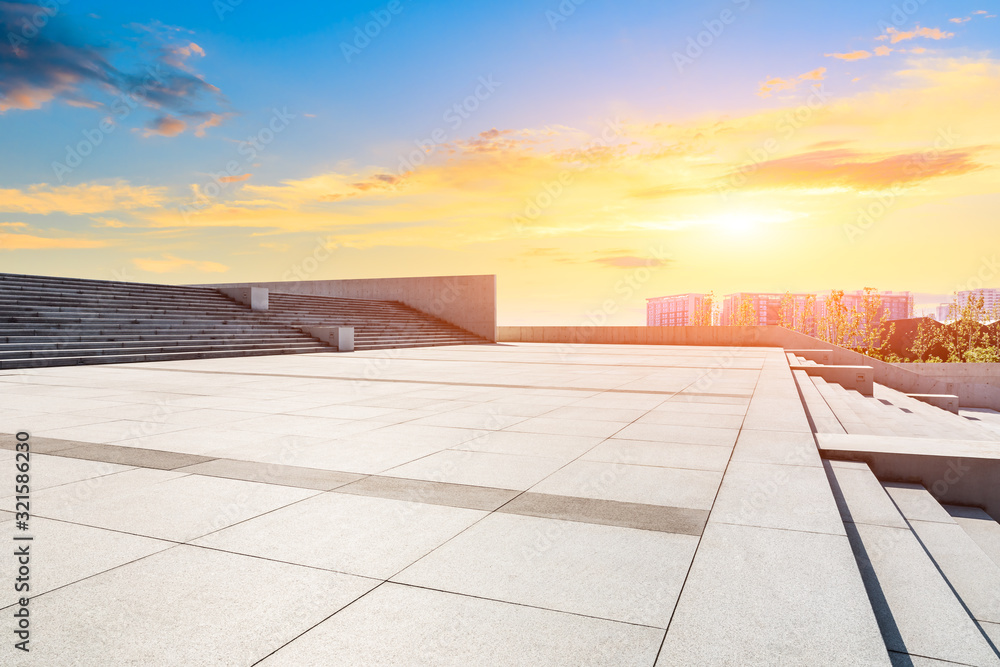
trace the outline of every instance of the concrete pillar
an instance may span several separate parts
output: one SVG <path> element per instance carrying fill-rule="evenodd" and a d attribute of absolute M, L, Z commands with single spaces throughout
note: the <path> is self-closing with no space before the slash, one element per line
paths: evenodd
<path fill-rule="evenodd" d="M 309 335 L 337 348 L 338 352 L 350 352 L 354 351 L 354 327 L 332 327 L 310 326 L 304 326 L 300 329 Z"/>
<path fill-rule="evenodd" d="M 253 287 L 234 287 L 232 288 L 217 288 L 220 292 L 240 303 L 247 306 L 256 311 L 266 311 L 269 307 L 269 292 L 267 288 Z"/>

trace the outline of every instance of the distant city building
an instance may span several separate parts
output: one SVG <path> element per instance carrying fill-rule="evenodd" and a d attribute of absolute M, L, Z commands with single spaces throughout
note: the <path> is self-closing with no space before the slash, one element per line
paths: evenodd
<path fill-rule="evenodd" d="M 751 316 L 757 326 L 774 326 L 784 323 L 815 336 L 816 325 L 827 313 L 830 293 L 735 293 L 724 296 L 720 321 L 723 326 L 733 326 L 740 318 L 741 306 L 744 314 Z M 907 319 L 913 316 L 914 300 L 911 292 L 877 292 L 889 321 Z M 863 314 L 864 291 L 844 292 L 842 303 L 850 313 Z M 789 311 L 782 314 L 783 307 Z"/>
<path fill-rule="evenodd" d="M 751 306 L 743 306 L 748 312 L 752 310 L 756 320 L 755 324 L 760 326 L 771 325 L 779 325 L 782 321 L 781 310 L 783 301 L 786 297 L 785 293 L 735 293 L 724 296 L 720 322 L 722 326 L 733 326 L 737 320 L 741 305 L 748 300 Z M 791 295 L 794 305 L 795 313 L 801 313 L 805 311 L 809 298 L 815 299 L 817 295 L 802 293 Z M 790 313 L 785 316 L 790 322 L 794 315 Z"/>
<path fill-rule="evenodd" d="M 888 312 L 888 321 L 908 319 L 913 318 L 914 304 L 914 296 L 909 292 L 897 292 L 887 291 L 877 293 L 881 300 L 883 310 Z M 849 311 L 863 315 L 863 291 L 844 292 L 843 303 Z M 817 299 L 817 318 L 821 318 L 826 315 L 827 302 L 830 294 L 822 294 Z"/>
<path fill-rule="evenodd" d="M 978 298 L 982 297 L 984 302 L 984 309 L 986 313 L 991 315 L 1000 311 L 1000 289 L 994 288 L 983 289 L 964 291 L 958 291 L 956 300 L 959 308 L 966 306 L 971 298 Z M 947 306 L 950 304 L 943 304 L 942 305 Z"/>
<path fill-rule="evenodd" d="M 692 293 L 652 298 L 647 299 L 647 326 L 692 326 L 702 312 L 706 309 L 708 294 L 699 293 L 699 294 Z M 711 322 L 715 324 L 714 317 Z"/>
<path fill-rule="evenodd" d="M 951 304 L 941 304 L 936 308 L 935 317 L 936 320 L 943 323 L 950 321 L 951 317 Z"/>

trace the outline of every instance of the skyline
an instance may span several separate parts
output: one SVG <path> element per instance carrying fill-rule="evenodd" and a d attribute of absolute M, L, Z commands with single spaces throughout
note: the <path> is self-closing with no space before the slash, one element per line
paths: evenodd
<path fill-rule="evenodd" d="M 646 298 L 687 292 L 808 291 L 833 288 L 914 291 L 919 312 L 963 289 L 1000 286 L 999 264 L 988 242 L 1000 197 L 993 171 L 1000 157 L 994 116 L 1000 104 L 997 2 L 843 4 L 824 12 L 790 3 L 723 2 L 716 8 L 665 8 L 649 2 L 623 7 L 601 2 L 515 2 L 489 9 L 450 3 L 429 7 L 409 2 L 303 4 L 298 11 L 278 12 L 247 2 L 117 4 L 52 0 L 44 6 L 0 2 L 0 175 L 0 257 L 4 271 L 183 284 L 188 283 L 497 273 L 500 324 L 578 324 L 611 300 L 610 325 L 644 320 Z"/>

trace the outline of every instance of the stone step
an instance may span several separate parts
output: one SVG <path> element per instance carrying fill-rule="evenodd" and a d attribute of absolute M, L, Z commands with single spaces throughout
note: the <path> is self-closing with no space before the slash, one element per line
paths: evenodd
<path fill-rule="evenodd" d="M 470 341 L 465 341 L 459 340 L 443 342 L 428 342 L 417 340 L 393 343 L 380 343 L 360 344 L 355 341 L 355 350 L 373 350 L 403 348 L 422 347 L 431 347 L 449 345 L 457 345 L 482 344 L 482 340 Z"/>
<path fill-rule="evenodd" d="M 930 394 L 912 393 L 907 395 L 909 397 L 936 407 L 953 413 L 957 415 L 959 412 L 959 396 L 950 394 Z"/>
<path fill-rule="evenodd" d="M 1000 524 L 990 515 L 980 508 L 951 505 L 943 505 L 945 509 L 949 514 L 965 531 L 994 563 L 1000 566 Z"/>
<path fill-rule="evenodd" d="M 269 353 L 296 353 L 304 351 L 331 351 L 330 347 L 302 333 L 298 326 L 353 326 L 358 350 L 483 343 L 480 337 L 399 302 L 270 293 L 270 311 L 255 311 L 213 288 L 158 285 L 6 274 L 0 274 L 0 367 L 7 368 L 86 363 L 112 363 Z"/>
<path fill-rule="evenodd" d="M 75 278 L 70 278 L 21 274 L 0 273 L 0 287 L 23 285 L 34 285 L 53 288 L 62 287 L 66 289 L 85 289 L 91 291 L 105 289 L 128 289 L 157 291 L 165 293 L 172 292 L 187 294 L 202 293 L 206 294 L 219 293 L 214 288 L 179 286 L 168 285 L 153 283 L 143 283 Z"/>
<path fill-rule="evenodd" d="M 793 370 L 793 376 L 800 391 L 813 428 L 814 432 L 833 433 L 846 433 L 844 428 L 816 386 L 803 370 Z"/>
<path fill-rule="evenodd" d="M 166 353 L 175 353 L 275 349 L 275 342 L 241 342 L 231 344 L 213 343 L 166 346 L 145 344 L 145 346 L 115 347 L 99 347 L 35 350 L 0 351 L 0 360 L 11 359 L 47 359 L 63 357 L 122 355 L 144 355 Z M 314 348 L 318 345 L 315 340 L 307 337 L 298 340 L 282 342 L 279 346 L 283 349 Z"/>
<path fill-rule="evenodd" d="M 318 343 L 314 348 L 276 348 L 252 350 L 176 353 L 165 353 L 142 355 L 91 355 L 76 357 L 60 357 L 37 359 L 0 360 L 0 369 L 19 369 L 64 366 L 146 362 L 238 357 L 330 352 L 330 347 Z"/>
<path fill-rule="evenodd" d="M 101 339 L 90 341 L 51 342 L 50 337 L 41 338 L 42 342 L 0 343 L 0 353 L 16 351 L 39 351 L 75 349 L 77 350 L 144 347 L 155 346 L 161 347 L 184 346 L 205 346 L 223 343 L 234 345 L 262 344 L 272 347 L 277 345 L 298 343 L 312 339 L 304 334 L 299 336 L 248 336 L 239 338 L 231 337 L 172 339 L 164 335 L 163 340 L 136 339 L 118 340 Z"/>
<path fill-rule="evenodd" d="M 899 664 L 911 664 L 908 656 L 957 663 L 963 665 L 998 666 L 1000 659 L 980 628 L 925 550 L 890 496 L 866 464 L 857 462 L 825 461 L 826 470 L 887 648 Z"/>
<path fill-rule="evenodd" d="M 1000 568 L 922 485 L 884 482 L 883 486 L 921 543 L 970 614 L 989 637 L 985 628 L 991 628 L 1000 641 L 1000 626 Z"/>

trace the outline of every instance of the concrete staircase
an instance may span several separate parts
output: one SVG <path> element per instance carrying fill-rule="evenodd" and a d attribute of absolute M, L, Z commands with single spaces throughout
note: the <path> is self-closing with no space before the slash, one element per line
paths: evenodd
<path fill-rule="evenodd" d="M 362 350 L 486 343 L 484 339 L 456 326 L 398 302 L 354 299 L 270 292 L 267 317 L 272 321 L 301 326 L 354 326 L 355 349 Z"/>
<path fill-rule="evenodd" d="M 330 347 L 296 329 L 261 316 L 212 289 L 5 274 L 0 274 L 0 369 L 18 369 L 38 367 L 321 352 L 331 352 Z"/>
<path fill-rule="evenodd" d="M 1000 525 L 979 508 L 941 506 L 922 485 L 880 482 L 864 462 L 823 461 L 873 609 L 893 665 L 953 664 L 983 666 L 1000 666 Z"/>
<path fill-rule="evenodd" d="M 846 389 L 839 384 L 827 382 L 821 377 L 806 377 L 803 371 L 795 370 L 794 374 L 816 433 L 844 433 L 854 435 L 874 435 L 985 441 L 999 441 L 998 433 L 962 416 L 876 383 L 873 397 L 866 397 L 855 391 Z"/>

